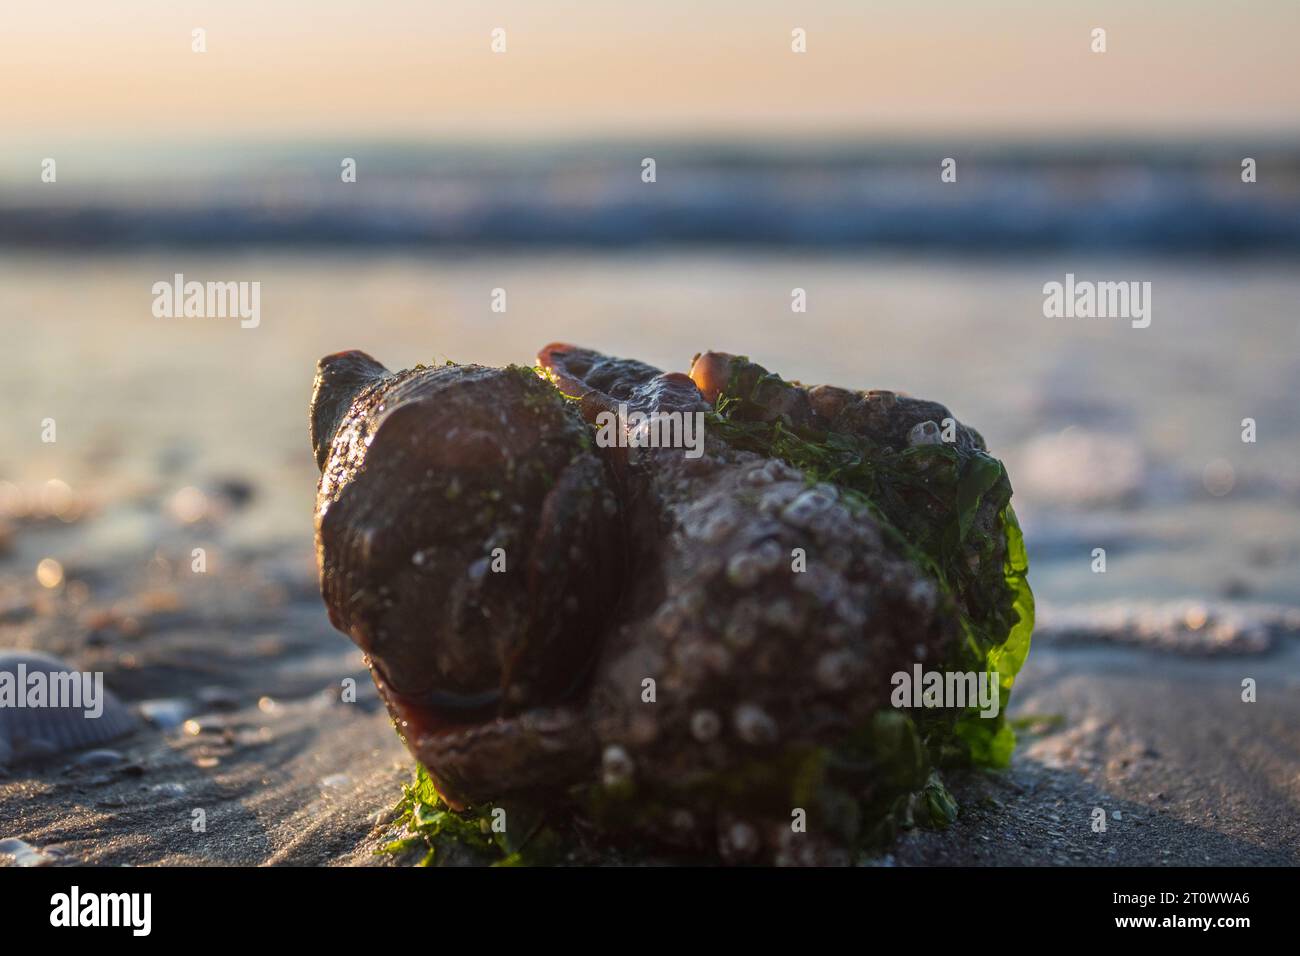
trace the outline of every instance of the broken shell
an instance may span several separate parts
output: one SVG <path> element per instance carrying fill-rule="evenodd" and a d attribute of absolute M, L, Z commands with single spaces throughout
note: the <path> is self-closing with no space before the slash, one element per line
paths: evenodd
<path fill-rule="evenodd" d="M 136 720 L 118 698 L 96 681 L 103 696 L 89 701 L 82 692 L 85 675 L 55 657 L 32 651 L 0 653 L 0 766 L 41 758 L 66 751 L 90 748 L 125 735 L 136 729 Z M 30 695 L 37 681 L 47 689 L 36 705 Z M 55 699 L 54 692 L 61 687 L 74 696 L 72 700 Z"/>

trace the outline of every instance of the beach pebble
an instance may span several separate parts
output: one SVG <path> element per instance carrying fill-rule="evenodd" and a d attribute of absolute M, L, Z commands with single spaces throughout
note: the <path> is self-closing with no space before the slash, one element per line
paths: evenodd
<path fill-rule="evenodd" d="M 231 477 L 220 479 L 214 483 L 213 490 L 216 494 L 223 498 L 234 508 L 242 508 L 249 504 L 255 495 L 255 487 L 252 482 L 241 478 Z"/>
<path fill-rule="evenodd" d="M 197 695 L 198 701 L 205 707 L 217 710 L 238 710 L 240 703 L 239 695 L 232 689 L 220 686 L 211 686 L 200 689 Z"/>
<path fill-rule="evenodd" d="M 190 715 L 193 707 L 186 701 L 178 698 L 146 700 L 138 705 L 141 714 L 153 725 L 164 730 L 174 729 L 181 726 Z"/>
<path fill-rule="evenodd" d="M 154 785 L 149 788 L 149 792 L 161 797 L 179 797 L 183 796 L 187 793 L 187 789 L 185 785 L 178 782 L 168 782 Z"/>
<path fill-rule="evenodd" d="M 14 838 L 0 839 L 0 865 L 5 863 L 20 867 L 48 866 L 56 863 L 56 856 L 44 853 L 38 848 L 20 839 Z"/>
<path fill-rule="evenodd" d="M 122 753 L 109 749 L 95 749 L 79 755 L 73 762 L 73 766 L 87 768 L 99 768 L 114 767 L 123 763 L 126 758 Z"/>

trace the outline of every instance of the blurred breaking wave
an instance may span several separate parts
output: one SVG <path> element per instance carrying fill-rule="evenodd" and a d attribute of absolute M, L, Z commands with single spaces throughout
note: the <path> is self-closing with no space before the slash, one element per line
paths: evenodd
<path fill-rule="evenodd" d="M 41 184 L 31 166 L 19 181 L 11 165 L 0 180 L 0 245 L 38 248 L 273 245 L 286 247 L 419 246 L 612 248 L 685 243 L 825 249 L 957 250 L 986 255 L 1058 249 L 1221 254 L 1300 251 L 1300 147 L 1292 145 L 1054 144 L 956 146 L 951 144 L 839 145 L 815 148 L 602 145 L 537 148 L 335 144 L 252 149 L 214 156 L 181 150 L 145 151 L 113 158 L 72 156 L 62 163 L 58 184 Z M 940 182 L 940 162 L 949 155 L 958 159 L 957 183 Z M 358 182 L 341 182 L 341 157 L 357 160 Z M 1258 182 L 1242 183 L 1242 156 L 1258 162 Z M 642 159 L 656 158 L 656 182 L 642 182 Z"/>

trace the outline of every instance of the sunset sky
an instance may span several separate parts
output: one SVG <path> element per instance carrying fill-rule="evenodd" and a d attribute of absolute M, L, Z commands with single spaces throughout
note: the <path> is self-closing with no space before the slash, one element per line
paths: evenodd
<path fill-rule="evenodd" d="M 378 136 L 438 140 L 661 134 L 799 136 L 978 131 L 994 134 L 1296 132 L 1300 127 L 1300 3 L 1290 0 L 1227 3 L 1210 0 L 972 2 L 968 0 L 713 0 L 546 2 L 439 2 L 428 0 L 134 0 L 6 0 L 0 13 L 0 122 L 7 138 L 20 142 L 110 138 L 170 140 Z M 1090 53 L 1090 30 L 1107 29 L 1109 52 Z M 808 54 L 790 52 L 791 29 L 807 30 Z M 506 29 L 508 53 L 490 52 L 490 30 Z M 207 53 L 191 53 L 191 29 L 207 30 Z"/>

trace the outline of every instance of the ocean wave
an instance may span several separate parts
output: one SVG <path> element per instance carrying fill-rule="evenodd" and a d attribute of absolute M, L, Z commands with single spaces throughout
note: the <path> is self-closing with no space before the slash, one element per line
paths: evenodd
<path fill-rule="evenodd" d="M 836 249 L 960 250 L 988 254 L 1061 249 L 1225 254 L 1266 251 L 1290 254 L 1300 251 L 1300 157 L 1290 151 L 1264 165 L 1259 182 L 1242 183 L 1237 159 L 1224 155 L 1150 153 L 1120 160 L 1108 155 L 979 154 L 959 161 L 957 183 L 940 182 L 939 152 L 880 155 L 668 154 L 657 160 L 656 182 L 644 183 L 636 154 L 566 154 L 452 162 L 394 154 L 360 160 L 358 182 L 345 184 L 325 161 L 267 162 L 180 183 L 161 176 L 144 181 L 0 189 L 0 245 L 25 247 L 186 245 L 560 247 L 608 248 L 670 243 Z"/>

